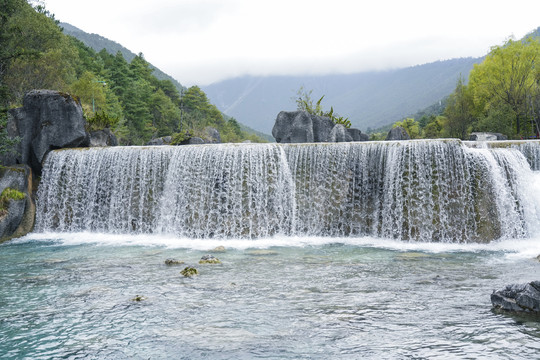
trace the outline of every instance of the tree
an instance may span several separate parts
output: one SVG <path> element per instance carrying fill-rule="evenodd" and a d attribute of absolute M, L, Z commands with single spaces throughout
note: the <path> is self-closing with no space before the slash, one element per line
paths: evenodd
<path fill-rule="evenodd" d="M 540 54 L 540 44 L 538 40 L 532 38 L 522 41 L 509 40 L 502 46 L 494 46 L 481 64 L 475 65 L 470 75 L 470 85 L 474 98 L 475 111 L 477 116 L 486 115 L 491 107 L 498 107 L 499 102 L 508 105 L 515 115 L 509 118 L 513 122 L 509 125 L 514 129 L 514 133 L 509 135 L 519 136 L 528 130 L 528 123 L 526 119 L 529 112 L 529 99 L 533 98 L 537 99 L 539 92 L 539 70 L 536 64 Z"/>
<path fill-rule="evenodd" d="M 7 110 L 7 108 L 0 109 L 0 156 L 4 154 L 10 153 L 19 140 L 18 137 L 11 138 L 7 131 Z"/>
<path fill-rule="evenodd" d="M 423 138 L 430 139 L 439 138 L 444 136 L 443 129 L 445 127 L 448 120 L 445 116 L 435 116 L 433 115 L 428 118 L 431 119 L 427 123 L 423 129 Z"/>
<path fill-rule="evenodd" d="M 80 99 L 86 112 L 93 116 L 97 110 L 105 108 L 107 101 L 105 87 L 107 83 L 99 79 L 92 73 L 86 70 L 70 87 L 70 91 Z"/>
<path fill-rule="evenodd" d="M 7 70 L 14 59 L 24 56 L 27 50 L 23 47 L 19 47 L 17 41 L 22 30 L 14 24 L 12 20 L 14 15 L 27 5 L 25 1 L 21 0 L 0 0 L 0 156 L 9 152 L 18 140 L 10 137 L 7 131 L 7 111 L 9 104 L 10 96 L 8 88 L 5 82 L 5 78 Z"/>
<path fill-rule="evenodd" d="M 468 88 L 464 85 L 464 81 L 462 77 L 460 77 L 457 82 L 456 88 L 453 93 L 449 96 L 444 113 L 446 117 L 446 121 L 444 123 L 444 131 L 446 136 L 466 140 L 475 120 L 472 114 L 473 100 Z"/>

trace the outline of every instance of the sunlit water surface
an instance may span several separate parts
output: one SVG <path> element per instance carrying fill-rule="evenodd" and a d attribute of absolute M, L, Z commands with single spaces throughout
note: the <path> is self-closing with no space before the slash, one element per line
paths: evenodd
<path fill-rule="evenodd" d="M 142 236 L 80 234 L 38 234 L 0 245 L 0 359 L 48 359 L 53 358 L 84 359 L 202 359 L 349 359 L 362 358 L 385 359 L 404 358 L 447 359 L 452 358 L 531 359 L 540 357 L 540 322 L 536 319 L 497 314 L 491 310 L 490 293 L 510 283 L 526 282 L 540 278 L 540 240 L 519 240 L 481 245 L 403 243 L 370 238 L 276 238 L 256 240 L 195 240 Z M 165 266 L 164 260 L 174 257 L 198 268 L 201 275 L 186 279 L 180 273 L 184 266 Z M 198 265 L 200 257 L 221 244 L 227 251 L 212 253 L 222 261 L 222 265 Z M 145 298 L 141 301 L 132 300 L 138 295 Z"/>

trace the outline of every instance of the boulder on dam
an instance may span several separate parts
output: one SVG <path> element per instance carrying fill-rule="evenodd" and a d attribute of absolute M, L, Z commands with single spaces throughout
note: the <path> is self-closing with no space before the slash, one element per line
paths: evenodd
<path fill-rule="evenodd" d="M 410 137 L 406 130 L 402 127 L 398 126 L 393 128 L 389 131 L 385 140 L 388 141 L 410 140 Z"/>
<path fill-rule="evenodd" d="M 272 130 L 272 134 L 277 143 L 307 143 L 330 142 L 368 141 L 369 137 L 358 129 L 345 128 L 343 125 L 334 123 L 330 118 L 311 114 L 305 111 L 294 111 L 290 112 L 282 111 L 277 116 L 276 121 Z"/>
<path fill-rule="evenodd" d="M 89 145 L 90 141 L 89 135 L 85 129 L 85 122 L 80 101 L 68 94 L 50 90 L 32 90 L 25 95 L 23 101 L 23 107 L 10 110 L 8 116 L 8 133 L 10 137 L 19 137 L 20 141 L 8 155 L 2 157 L 1 163 L 6 166 L 18 164 L 28 164 L 37 176 L 41 175 L 42 163 L 46 154 L 51 150 L 63 148 L 85 147 Z"/>

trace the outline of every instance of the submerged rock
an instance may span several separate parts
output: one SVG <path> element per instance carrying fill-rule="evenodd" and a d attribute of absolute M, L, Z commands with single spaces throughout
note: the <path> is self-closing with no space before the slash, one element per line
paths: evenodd
<path fill-rule="evenodd" d="M 540 314 L 540 281 L 532 281 L 531 283 L 507 285 L 504 289 L 492 292 L 491 301 L 495 309 L 516 312 L 522 312 Z"/>
<path fill-rule="evenodd" d="M 138 302 L 148 299 L 145 297 L 140 295 L 136 295 L 132 300 L 132 301 L 137 302 Z"/>
<path fill-rule="evenodd" d="M 199 264 L 221 264 L 221 261 L 217 258 L 212 255 L 208 254 L 209 255 L 205 255 L 200 259 Z"/>
<path fill-rule="evenodd" d="M 184 261 L 179 260 L 175 259 L 166 259 L 164 263 L 169 266 L 180 265 L 184 264 Z"/>
<path fill-rule="evenodd" d="M 189 266 L 185 268 L 180 272 L 183 276 L 187 277 L 191 277 L 199 274 L 197 269 Z"/>

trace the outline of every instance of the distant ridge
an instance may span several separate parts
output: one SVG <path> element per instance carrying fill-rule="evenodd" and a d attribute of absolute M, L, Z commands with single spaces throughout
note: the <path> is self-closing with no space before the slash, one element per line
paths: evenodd
<path fill-rule="evenodd" d="M 209 98 L 220 110 L 255 129 L 266 133 L 270 133 L 279 110 L 295 110 L 294 96 L 301 85 L 307 90 L 313 90 L 313 98 L 317 99 L 324 95 L 323 106 L 329 109 L 331 105 L 342 116 L 349 117 L 353 125 L 365 131 L 369 128 L 376 128 L 398 121 L 442 100 L 452 92 L 460 75 L 466 78 L 475 63 L 481 62 L 482 58 L 462 58 L 435 62 L 396 70 L 360 73 L 344 75 L 306 76 L 278 76 L 258 77 L 248 76 L 226 80 L 203 87 Z"/>
<path fill-rule="evenodd" d="M 63 28 L 63 32 L 67 35 L 72 36 L 81 41 L 87 46 L 98 52 L 104 49 L 109 53 L 115 56 L 118 50 L 129 63 L 135 58 L 136 54 L 131 51 L 120 44 L 97 34 L 90 34 L 68 23 L 61 22 L 59 25 Z M 184 88 L 179 82 L 156 67 L 152 65 L 150 66 L 154 69 L 153 75 L 160 80 L 170 80 L 176 87 L 181 92 Z"/>
<path fill-rule="evenodd" d="M 136 54 L 131 51 L 120 44 L 97 34 L 90 34 L 68 23 L 60 23 L 64 33 L 77 39 L 82 42 L 87 46 L 98 52 L 104 49 L 110 54 L 115 55 L 119 51 L 127 61 L 130 62 L 135 58 Z M 170 80 L 175 85 L 179 92 L 186 90 L 177 80 L 150 64 L 150 66 L 154 69 L 153 74 L 155 77 L 161 80 Z M 271 142 L 274 141 L 273 137 L 265 133 L 253 129 L 248 125 L 239 121 L 242 130 L 256 135 Z"/>

